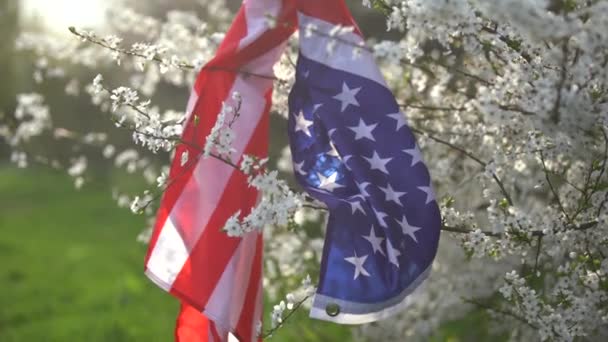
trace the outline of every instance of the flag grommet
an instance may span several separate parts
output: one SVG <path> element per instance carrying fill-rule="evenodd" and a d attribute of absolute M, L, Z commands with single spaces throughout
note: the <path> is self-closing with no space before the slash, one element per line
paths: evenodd
<path fill-rule="evenodd" d="M 332 317 L 333 317 L 337 316 L 340 312 L 340 307 L 339 305 L 334 303 L 331 303 L 327 305 L 325 309 L 327 314 Z"/>

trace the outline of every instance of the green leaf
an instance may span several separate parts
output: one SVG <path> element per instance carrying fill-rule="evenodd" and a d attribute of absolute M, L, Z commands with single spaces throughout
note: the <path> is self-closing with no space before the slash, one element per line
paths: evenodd
<path fill-rule="evenodd" d="M 601 182 L 601 183 L 597 185 L 598 186 L 594 189 L 597 193 L 597 191 L 603 191 L 607 189 L 608 189 L 608 182 Z"/>
<path fill-rule="evenodd" d="M 444 199 L 444 206 L 447 208 L 451 208 L 455 202 L 455 198 L 452 196 L 446 196 Z"/>
<path fill-rule="evenodd" d="M 562 4 L 564 12 L 566 12 L 566 13 L 574 11 L 576 8 L 577 1 L 575 0 L 564 0 Z"/>
<path fill-rule="evenodd" d="M 590 91 L 590 96 L 594 102 L 600 99 L 602 96 L 604 92 L 602 90 L 598 89 L 594 89 Z"/>
<path fill-rule="evenodd" d="M 507 45 L 512 49 L 518 52 L 520 51 L 521 47 L 522 41 L 517 39 L 507 39 L 506 42 Z"/>
<path fill-rule="evenodd" d="M 392 10 L 391 6 L 388 5 L 385 1 L 381 0 L 373 0 L 372 4 L 372 8 L 375 10 L 379 11 L 385 15 L 386 16 L 390 15 L 390 14 Z"/>
<path fill-rule="evenodd" d="M 603 162 L 603 160 L 601 160 L 597 159 L 599 160 L 594 160 L 592 165 L 592 169 L 595 171 L 600 170 L 602 166 Z"/>

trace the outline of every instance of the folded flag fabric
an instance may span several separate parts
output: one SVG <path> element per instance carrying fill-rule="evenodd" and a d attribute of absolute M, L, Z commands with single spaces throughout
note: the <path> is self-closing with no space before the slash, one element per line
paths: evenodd
<path fill-rule="evenodd" d="M 412 133 L 399 106 L 380 73 L 369 50 L 365 48 L 360 32 L 343 1 L 303 0 L 298 2 L 298 15 L 301 34 L 295 84 L 290 94 L 289 137 L 295 172 L 298 181 L 310 195 L 325 203 L 330 208 L 319 282 L 311 313 L 311 317 L 347 324 L 357 324 L 371 322 L 387 317 L 407 305 L 409 296 L 428 275 L 437 249 L 441 225 L 440 212 L 432 189 L 430 177 Z M 339 27 L 350 27 L 352 32 Z"/>
<path fill-rule="evenodd" d="M 261 234 L 252 232 L 241 238 L 230 237 L 221 230 L 229 217 L 238 211 L 246 213 L 255 205 L 258 193 L 249 187 L 245 175 L 217 159 L 202 157 L 205 141 L 216 121 L 224 102 L 233 103 L 232 94 L 238 92 L 242 98 L 241 119 L 235 121 L 232 128 L 236 135 L 232 157 L 234 163 L 239 163 L 243 154 L 266 157 L 268 147 L 268 114 L 271 104 L 273 66 L 282 53 L 287 40 L 295 29 L 295 2 L 279 0 L 251 0 L 244 2 L 215 56 L 201 71 L 196 80 L 187 109 L 188 116 L 182 138 L 186 143 L 177 147 L 168 179 L 168 186 L 161 202 L 145 262 L 145 274 L 159 286 L 179 298 L 183 304 L 176 332 L 177 340 L 192 341 L 192 326 L 205 327 L 198 338 L 202 341 L 226 341 L 230 331 L 241 341 L 255 341 L 262 314 L 262 262 L 263 242 Z M 267 15 L 290 25 L 278 25 L 273 28 L 269 27 Z M 191 307 L 205 316 L 197 318 Z"/>
<path fill-rule="evenodd" d="M 239 118 L 232 127 L 237 137 L 232 156 L 236 164 L 244 154 L 266 157 L 268 144 L 268 122 L 272 85 L 272 67 L 280 56 L 290 35 L 300 27 L 300 52 L 296 69 L 296 80 L 290 95 L 288 131 L 296 178 L 309 194 L 328 205 L 329 215 L 319 283 L 311 312 L 312 317 L 347 324 L 372 322 L 395 313 L 406 305 L 408 297 L 427 276 L 437 249 L 441 220 L 428 172 L 405 118 L 363 41 L 362 36 L 343 0 L 246 0 L 213 60 L 202 69 L 196 81 L 188 107 L 188 117 L 182 139 L 187 142 L 177 148 L 169 179 L 171 183 L 163 196 L 146 261 L 146 273 L 155 283 L 182 300 L 182 307 L 175 338 L 184 341 L 226 341 L 230 331 L 241 341 L 255 341 L 261 316 L 262 237 L 254 231 L 241 238 L 228 237 L 221 229 L 228 218 L 239 210 L 245 215 L 255 203 L 258 193 L 247 186 L 246 177 L 231 167 L 212 158 L 201 158 L 205 139 L 214 125 L 223 102 L 230 102 L 232 92 L 239 91 L 243 104 Z M 197 326 L 201 333 L 197 338 L 192 335 Z"/>

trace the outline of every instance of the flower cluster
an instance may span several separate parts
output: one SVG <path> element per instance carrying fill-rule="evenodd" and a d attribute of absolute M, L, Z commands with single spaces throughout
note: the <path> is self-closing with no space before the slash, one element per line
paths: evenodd
<path fill-rule="evenodd" d="M 287 312 L 287 315 L 294 311 L 315 293 L 315 288 L 312 284 L 310 275 L 307 275 L 302 281 L 301 286 L 294 291 L 286 294 L 285 299 L 280 301 L 278 304 L 274 305 L 271 314 L 271 323 L 272 329 L 275 329 L 282 324 Z M 272 330 L 266 333 L 268 337 L 272 335 Z"/>
<path fill-rule="evenodd" d="M 103 83 L 103 76 L 97 75 L 88 87 L 88 91 L 92 98 L 93 102 L 103 108 L 109 107 L 103 104 L 105 100 L 110 101 L 111 105 L 111 110 L 117 117 L 113 118 L 118 127 L 126 127 L 133 131 L 133 142 L 147 148 L 154 153 L 160 150 L 169 152 L 178 140 L 183 130 L 184 113 L 172 110 L 168 110 L 161 114 L 157 107 L 150 107 L 151 100 L 140 101 L 138 92 L 128 87 L 120 87 L 110 90 L 104 87 Z M 99 96 L 99 94 L 105 94 L 106 96 Z M 120 113 L 116 112 L 120 109 Z"/>
<path fill-rule="evenodd" d="M 240 236 L 257 229 L 261 229 L 267 226 L 287 226 L 297 209 L 301 207 L 302 203 L 301 196 L 292 192 L 286 182 L 278 178 L 278 170 L 267 172 L 265 166 L 267 159 L 258 159 L 254 157 L 245 155 L 241 164 L 241 171 L 248 175 L 248 182 L 250 186 L 256 188 L 261 195 L 261 199 L 251 210 L 247 215 L 243 217 L 240 211 L 231 216 L 226 223 L 224 230 L 230 236 Z"/>
<path fill-rule="evenodd" d="M 236 151 L 232 146 L 235 138 L 235 134 L 232 127 L 235 121 L 239 118 L 242 101 L 241 95 L 236 91 L 232 96 L 232 100 L 235 104 L 231 105 L 224 102 L 222 105 L 222 109 L 218 115 L 216 122 L 206 140 L 203 155 L 208 158 L 212 152 L 216 152 L 219 156 L 230 159 L 230 154 Z"/>
<path fill-rule="evenodd" d="M 34 93 L 27 94 L 19 94 L 17 97 L 17 105 L 14 116 L 18 123 L 8 142 L 11 146 L 16 146 L 29 141 L 33 137 L 38 136 L 46 129 L 51 128 L 51 118 L 49 108 L 44 102 L 44 98 L 42 95 Z"/>

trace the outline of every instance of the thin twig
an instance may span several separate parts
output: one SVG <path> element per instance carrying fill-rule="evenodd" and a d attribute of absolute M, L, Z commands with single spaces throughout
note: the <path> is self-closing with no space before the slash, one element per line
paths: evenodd
<path fill-rule="evenodd" d="M 535 257 L 534 271 L 533 272 L 535 275 L 538 270 L 538 264 L 541 248 L 543 235 L 538 235 L 537 238 L 537 243 Z"/>
<path fill-rule="evenodd" d="M 469 234 L 473 232 L 473 230 L 468 229 L 464 228 L 454 227 L 442 225 L 441 229 L 442 231 L 446 231 L 454 233 L 465 234 Z M 487 236 L 494 237 L 500 238 L 503 235 L 500 233 L 491 232 L 487 231 L 481 231 L 481 233 Z"/>
<path fill-rule="evenodd" d="M 482 160 L 466 150 L 449 142 L 435 136 L 419 129 L 414 128 L 410 127 L 411 130 L 419 134 L 421 134 L 435 141 L 451 148 L 463 154 L 476 162 L 485 169 L 487 167 L 487 163 Z M 504 185 L 500 179 L 496 174 L 492 172 L 492 177 L 496 182 L 507 201 L 510 206 L 513 206 L 513 202 L 511 197 L 507 191 Z"/>
<path fill-rule="evenodd" d="M 493 311 L 500 314 L 511 317 L 521 322 L 530 326 L 531 327 L 536 329 L 535 325 L 529 322 L 522 317 L 510 311 L 509 311 L 495 307 L 491 305 L 484 303 L 474 299 L 470 299 L 464 298 L 463 299 L 464 302 L 469 303 L 484 309 Z"/>
<path fill-rule="evenodd" d="M 600 172 L 596 179 L 595 183 L 594 188 L 597 188 L 601 180 L 601 179 L 605 172 L 608 160 L 608 134 L 607 134 L 605 129 L 602 127 L 601 129 L 604 140 L 604 156 Z"/>
<path fill-rule="evenodd" d="M 557 94 L 552 111 L 552 118 L 553 122 L 557 124 L 560 119 L 560 109 L 562 97 L 562 89 L 565 83 L 567 75 L 567 70 L 568 51 L 569 53 L 568 47 L 568 43 L 567 39 L 564 39 L 562 47 L 562 63 L 560 73 L 560 77 L 556 88 Z"/>
<path fill-rule="evenodd" d="M 461 111 L 465 109 L 464 107 L 459 107 L 461 108 L 455 107 L 440 107 L 425 105 L 405 104 L 399 104 L 400 107 L 405 108 L 411 108 L 424 110 L 437 111 Z"/>
<path fill-rule="evenodd" d="M 569 225 L 565 227 L 565 230 L 579 231 L 583 231 L 596 227 L 599 221 L 591 221 L 578 225 Z M 470 229 L 465 228 L 457 227 L 442 225 L 441 228 L 442 231 L 446 231 L 454 233 L 465 234 L 469 234 L 475 231 Z M 492 232 L 488 231 L 480 230 L 481 233 L 487 236 L 497 238 L 501 238 L 505 236 L 505 233 Z M 533 230 L 529 232 L 531 236 L 536 237 L 542 237 L 548 235 L 539 230 Z M 606 197 L 608 199 L 608 193 Z"/>
<path fill-rule="evenodd" d="M 140 58 L 147 60 L 151 59 L 156 62 L 163 64 L 167 62 L 155 55 L 150 58 L 150 57 L 134 51 L 111 46 L 106 43 L 101 39 L 95 39 L 92 37 L 81 33 L 73 27 L 69 27 L 69 31 L 73 34 L 84 40 L 112 51 L 128 56 Z M 272 76 L 259 74 L 246 70 L 226 68 L 215 66 L 204 66 L 201 70 L 221 71 L 239 73 L 248 76 L 252 76 L 272 80 L 276 80 L 281 82 L 285 81 Z M 195 70 L 196 68 L 194 65 L 186 62 L 179 62 L 176 67 L 183 70 Z"/>
<path fill-rule="evenodd" d="M 545 160 L 544 155 L 542 151 L 539 152 L 541 162 L 545 176 L 545 178 L 549 186 L 551 191 L 556 199 L 557 202 L 560 209 L 566 218 L 569 223 L 572 223 L 572 221 L 561 201 L 560 197 L 557 191 L 553 185 L 550 179 L 548 170 L 547 169 Z"/>
<path fill-rule="evenodd" d="M 293 308 L 282 320 L 276 327 L 269 329 L 261 335 L 257 337 L 264 339 L 268 338 L 274 334 L 277 330 L 281 328 L 290 317 L 301 307 L 304 302 L 310 298 L 310 296 L 305 296 L 302 300 L 296 303 Z"/>

